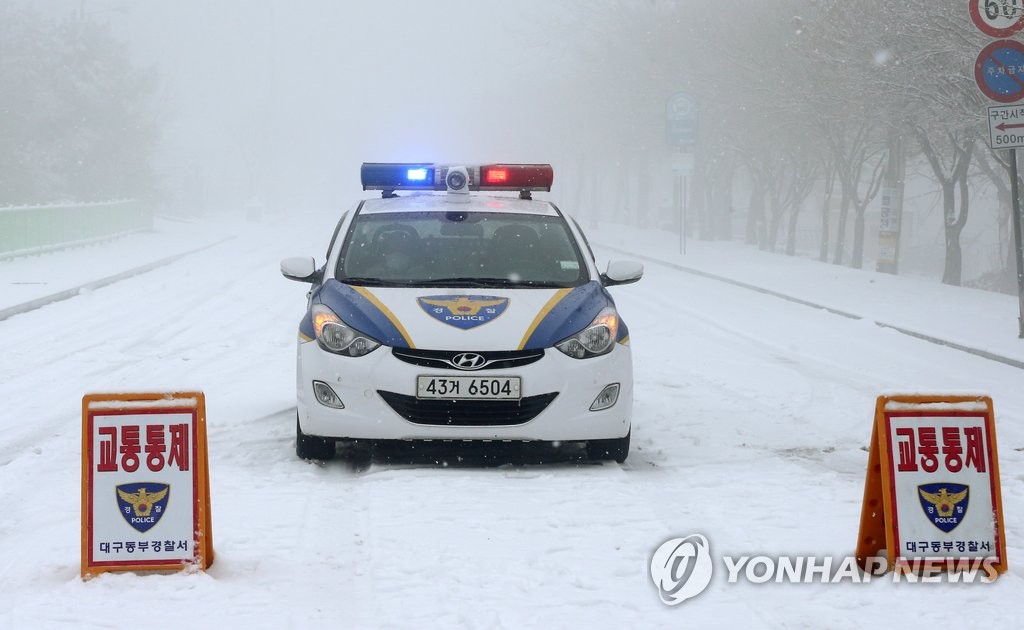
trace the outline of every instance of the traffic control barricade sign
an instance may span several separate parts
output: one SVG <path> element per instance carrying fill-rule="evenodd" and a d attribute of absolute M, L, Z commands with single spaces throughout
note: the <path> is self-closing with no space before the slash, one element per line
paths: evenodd
<path fill-rule="evenodd" d="M 205 569 L 213 562 L 204 394 L 200 392 L 88 394 L 82 400 L 83 439 L 82 474 L 82 540 L 81 575 L 87 577 L 109 571 Z"/>
<path fill-rule="evenodd" d="M 884 548 L 889 566 L 903 571 L 981 569 L 993 576 L 1006 570 L 1007 563 L 992 399 L 978 396 L 881 396 L 877 399 L 856 555 L 863 567 Z"/>

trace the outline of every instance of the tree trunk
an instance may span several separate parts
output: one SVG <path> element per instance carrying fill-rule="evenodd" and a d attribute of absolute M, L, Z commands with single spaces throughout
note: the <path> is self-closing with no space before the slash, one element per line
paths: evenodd
<path fill-rule="evenodd" d="M 800 206 L 794 206 L 789 217 L 787 229 L 786 255 L 791 256 L 795 255 L 796 245 L 796 237 Z"/>
<path fill-rule="evenodd" d="M 715 181 L 719 188 L 716 195 L 718 205 L 716 214 L 715 229 L 715 238 L 721 240 L 732 240 L 732 219 L 734 212 L 734 204 L 732 194 L 732 178 L 734 170 L 730 167 L 724 171 L 729 175 L 724 175 L 721 169 Z"/>
<path fill-rule="evenodd" d="M 695 226 L 699 240 L 711 240 L 711 232 L 710 225 L 711 221 L 710 214 L 712 206 L 710 198 L 712 193 L 711 188 L 707 184 L 710 176 L 709 172 L 698 169 L 695 165 L 689 184 L 689 217 L 696 217 Z"/>
<path fill-rule="evenodd" d="M 837 233 L 835 250 L 833 260 L 833 264 L 842 264 L 844 255 L 846 226 L 850 203 L 850 197 L 847 186 L 844 181 Z"/>
<path fill-rule="evenodd" d="M 763 188 L 759 180 L 755 178 L 753 184 L 747 216 L 746 226 L 745 243 L 753 245 L 758 243 L 759 228 L 759 224 L 763 223 L 764 205 L 763 195 L 764 196 Z"/>
<path fill-rule="evenodd" d="M 762 248 L 774 253 L 778 240 L 778 235 L 783 213 L 782 204 L 777 193 L 771 194 L 771 214 L 766 241 L 762 246 Z"/>
<path fill-rule="evenodd" d="M 819 254 L 819 261 L 823 262 L 827 262 L 829 253 L 830 224 L 830 204 L 833 192 L 834 184 L 834 178 L 827 178 L 826 185 L 825 195 L 822 206 L 820 245 Z"/>
<path fill-rule="evenodd" d="M 707 218 L 706 237 L 703 236 L 704 232 L 701 233 L 704 240 L 715 240 L 717 228 L 717 215 L 721 213 L 721 208 L 718 207 L 715 201 L 714 190 L 713 184 L 705 184 L 704 189 L 703 201 L 705 210 L 705 215 Z"/>
<path fill-rule="evenodd" d="M 864 233 L 865 229 L 865 215 L 866 207 L 861 207 L 859 205 L 855 209 L 854 237 L 851 266 L 857 269 L 861 269 L 863 265 Z"/>
<path fill-rule="evenodd" d="M 955 194 L 956 180 L 951 180 L 942 184 L 944 224 L 945 228 L 945 253 L 944 270 L 942 283 L 958 286 L 961 284 L 962 269 L 962 252 L 959 238 L 961 229 L 957 229 L 957 221 L 955 215 Z"/>

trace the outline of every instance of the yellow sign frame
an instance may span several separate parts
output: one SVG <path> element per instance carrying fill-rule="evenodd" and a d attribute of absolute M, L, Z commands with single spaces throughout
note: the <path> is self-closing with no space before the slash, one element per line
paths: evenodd
<path fill-rule="evenodd" d="M 124 571 L 173 571 L 192 568 L 204 570 L 213 563 L 214 555 L 212 540 L 209 471 L 206 424 L 205 397 L 203 392 L 193 391 L 118 393 L 86 394 L 82 400 L 82 443 L 81 548 L 81 577 L 88 578 L 105 572 Z M 108 413 L 120 412 L 161 413 L 191 413 L 195 426 L 194 496 L 193 501 L 194 521 L 197 525 L 193 541 L 193 561 L 177 563 L 146 561 L 117 563 L 90 561 L 90 546 L 92 537 L 91 514 L 91 466 L 93 462 L 92 420 L 100 411 Z"/>
<path fill-rule="evenodd" d="M 889 403 L 910 407 L 918 407 L 930 416 L 955 418 L 959 416 L 984 417 L 991 463 L 989 470 L 994 517 L 995 562 L 991 566 L 998 575 L 1007 570 L 1006 546 L 993 405 L 991 397 L 958 395 L 884 395 L 877 398 L 869 454 L 856 552 L 858 563 L 867 571 L 869 559 L 877 557 L 879 551 L 885 548 L 888 567 L 895 567 L 901 562 L 908 562 L 897 553 L 896 513 L 894 481 L 891 471 L 893 467 L 887 427 Z M 971 403 L 981 405 L 985 410 L 968 412 L 956 411 L 955 406 Z M 952 556 L 953 564 L 944 565 L 951 568 L 961 559 Z"/>

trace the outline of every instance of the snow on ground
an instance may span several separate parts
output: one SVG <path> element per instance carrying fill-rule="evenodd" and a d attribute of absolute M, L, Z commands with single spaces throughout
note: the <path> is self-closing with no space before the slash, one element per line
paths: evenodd
<path fill-rule="evenodd" d="M 521 627 L 865 627 L 906 623 L 960 625 L 989 613 L 1004 627 L 1021 627 L 1024 584 L 1015 567 L 1024 552 L 1024 396 L 1021 370 L 875 326 L 880 320 L 1020 358 L 1015 298 L 941 286 L 931 280 L 885 276 L 758 252 L 734 243 L 692 243 L 685 258 L 674 251 L 674 237 L 604 226 L 592 233 L 600 260 L 627 257 L 602 245 L 643 253 L 860 314 L 859 321 L 651 263 L 641 283 L 612 289 L 630 330 L 636 365 L 634 446 L 627 464 L 587 464 L 573 448 L 421 445 L 396 445 L 321 465 L 296 460 L 293 449 L 295 329 L 304 307 L 305 286 L 280 278 L 277 261 L 290 255 L 324 255 L 334 218 L 316 217 L 176 227 L 79 250 L 0 262 L 1 308 L 26 298 L 11 291 L 18 281 L 70 286 L 212 242 L 218 244 L 141 275 L 0 322 L 0 628 L 179 627 L 193 614 L 201 627 Z M 700 532 L 710 539 L 712 555 L 849 555 L 855 544 L 875 396 L 895 392 L 987 393 L 996 406 L 1010 572 L 991 585 L 899 584 L 877 579 L 868 584 L 726 584 L 721 571 L 705 593 L 675 608 L 662 605 L 648 576 L 649 555 L 666 539 Z M 84 392 L 201 388 L 207 395 L 216 562 L 205 575 L 108 574 L 84 583 L 79 579 L 80 401 Z"/>

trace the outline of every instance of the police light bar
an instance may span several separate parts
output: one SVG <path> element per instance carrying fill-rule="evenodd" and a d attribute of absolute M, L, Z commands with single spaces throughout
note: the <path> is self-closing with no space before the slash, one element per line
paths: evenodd
<path fill-rule="evenodd" d="M 395 191 L 399 190 L 440 191 L 448 190 L 446 179 L 448 172 L 455 165 L 438 165 L 430 163 L 363 163 L 361 169 L 361 179 L 363 190 Z M 474 191 L 550 191 L 553 183 L 553 167 L 549 164 L 490 164 L 484 165 L 463 166 L 469 175 L 468 189 Z"/>

